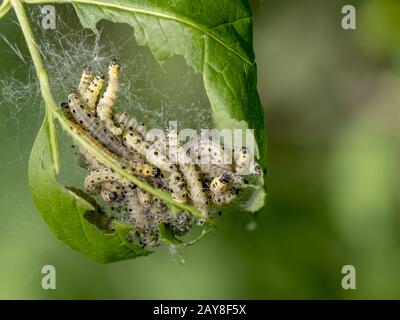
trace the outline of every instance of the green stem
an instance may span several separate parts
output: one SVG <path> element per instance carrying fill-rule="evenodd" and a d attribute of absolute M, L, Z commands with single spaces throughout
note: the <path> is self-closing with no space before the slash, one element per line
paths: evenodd
<path fill-rule="evenodd" d="M 50 140 L 53 162 L 54 169 L 57 174 L 59 171 L 59 156 L 55 124 L 50 111 L 56 107 L 56 103 L 52 95 L 50 90 L 47 71 L 44 67 L 39 51 L 37 47 L 29 21 L 22 4 L 21 0 L 11 0 L 11 4 L 14 9 L 25 39 L 35 67 L 40 86 L 41 94 L 45 102 L 46 116 L 50 130 Z"/>
<path fill-rule="evenodd" d="M 189 212 L 199 218 L 204 218 L 200 212 L 194 207 L 176 202 L 170 195 L 160 190 L 154 188 L 138 179 L 138 178 L 128 173 L 123 169 L 111 158 L 99 148 L 95 146 L 86 138 L 76 134 L 70 127 L 68 122 L 62 114 L 53 97 L 50 90 L 48 74 L 43 64 L 42 59 L 36 44 L 32 30 L 21 0 L 11 0 L 11 4 L 14 9 L 23 33 L 31 56 L 35 67 L 40 86 L 42 96 L 45 102 L 46 114 L 50 129 L 50 139 L 53 155 L 53 161 L 56 161 L 57 165 L 54 165 L 58 173 L 58 152 L 54 119 L 57 119 L 60 124 L 62 129 L 66 131 L 75 141 L 82 145 L 85 149 L 96 157 L 99 161 L 112 169 L 122 177 L 127 179 L 135 184 L 140 188 L 156 196 L 162 200 L 176 207 Z M 213 222 L 207 219 L 208 223 L 213 224 Z"/>

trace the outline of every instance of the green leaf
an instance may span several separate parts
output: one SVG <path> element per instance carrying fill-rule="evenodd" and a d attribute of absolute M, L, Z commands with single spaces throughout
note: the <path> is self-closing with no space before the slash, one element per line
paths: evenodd
<path fill-rule="evenodd" d="M 134 258 L 151 253 L 126 240 L 126 235 L 132 229 L 121 223 L 114 223 L 115 231 L 106 229 L 106 217 L 99 206 L 82 192 L 73 188 L 67 188 L 59 184 L 56 180 L 51 151 L 49 123 L 45 119 L 33 146 L 29 163 L 29 183 L 35 203 L 46 222 L 57 237 L 66 245 L 85 254 L 98 262 L 105 263 Z"/>
<path fill-rule="evenodd" d="M 194 70 L 203 74 L 204 84 L 213 112 L 214 123 L 217 128 L 241 129 L 246 128 L 254 129 L 260 163 L 265 172 L 266 166 L 266 137 L 263 112 L 257 90 L 257 73 L 252 42 L 252 17 L 250 7 L 247 0 L 108 0 L 100 1 L 74 0 L 73 3 L 83 26 L 96 31 L 96 23 L 103 18 L 115 22 L 126 23 L 133 27 L 135 37 L 140 45 L 148 45 L 156 59 L 162 64 L 170 57 L 174 55 L 182 55 L 186 61 Z M 259 184 L 252 199 L 244 208 L 250 211 L 257 211 L 263 206 L 265 197 L 264 179 L 259 179 Z"/>

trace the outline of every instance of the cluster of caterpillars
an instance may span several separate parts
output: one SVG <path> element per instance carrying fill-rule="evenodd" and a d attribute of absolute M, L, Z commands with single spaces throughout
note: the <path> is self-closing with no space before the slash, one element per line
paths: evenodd
<path fill-rule="evenodd" d="M 91 143 L 100 147 L 102 151 L 114 160 L 125 170 L 154 188 L 168 192 L 176 202 L 196 206 L 202 217 L 195 217 L 188 212 L 172 210 L 164 201 L 138 187 L 103 164 L 78 143 L 74 145 L 77 149 L 80 166 L 88 170 L 84 183 L 85 192 L 91 195 L 100 195 L 114 212 L 119 212 L 114 216 L 133 226 L 135 231 L 129 236 L 143 247 L 149 248 L 159 245 L 159 225 L 163 224 L 174 234 L 180 236 L 186 234 L 194 224 L 201 224 L 209 215 L 210 209 L 232 202 L 247 182 L 242 173 L 250 175 L 260 175 L 260 169 L 245 147 L 233 151 L 223 147 L 220 143 L 211 142 L 210 138 L 204 138 L 188 152 L 178 141 L 177 128 L 170 126 L 165 130 L 165 138 L 150 142 L 146 139 L 147 129 L 145 125 L 126 113 L 114 114 L 114 108 L 119 91 L 120 66 L 114 58 L 108 69 L 107 87 L 102 91 L 106 77 L 95 75 L 89 67 L 83 71 L 78 87 L 72 88 L 68 96 L 68 102 L 61 104 L 64 114 L 69 121 L 71 129 L 87 138 Z M 204 156 L 212 160 L 212 164 L 197 164 L 193 160 Z M 234 156 L 233 163 L 226 164 L 222 161 L 229 151 Z M 170 154 L 174 154 L 178 161 L 172 161 Z"/>

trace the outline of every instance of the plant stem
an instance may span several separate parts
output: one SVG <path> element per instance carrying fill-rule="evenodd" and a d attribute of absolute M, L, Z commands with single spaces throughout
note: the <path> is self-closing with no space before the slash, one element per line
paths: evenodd
<path fill-rule="evenodd" d="M 56 173 L 59 173 L 59 156 L 56 133 L 55 123 L 51 114 L 50 110 L 56 108 L 56 103 L 52 95 L 50 90 L 47 71 L 44 67 L 39 51 L 37 47 L 29 21 L 22 4 L 21 0 L 11 0 L 11 4 L 14 9 L 28 47 L 31 56 L 33 61 L 40 86 L 41 94 L 45 102 L 46 116 L 50 130 L 50 142 L 53 161 L 53 166 Z"/>
<path fill-rule="evenodd" d="M 11 0 L 11 4 L 14 9 L 23 33 L 31 56 L 35 67 L 37 76 L 39 80 L 40 88 L 42 96 L 45 102 L 46 112 L 46 118 L 49 124 L 50 132 L 49 132 L 55 172 L 59 171 L 59 159 L 54 118 L 58 120 L 61 126 L 71 137 L 85 148 L 89 152 L 95 156 L 99 161 L 112 169 L 122 177 L 127 179 L 135 184 L 140 188 L 156 196 L 162 200 L 176 207 L 189 212 L 198 218 L 205 219 L 200 212 L 194 207 L 176 202 L 170 195 L 160 190 L 154 188 L 138 179 L 138 178 L 128 173 L 100 149 L 96 146 L 92 145 L 88 139 L 77 134 L 71 129 L 69 124 L 62 114 L 55 101 L 51 93 L 49 82 L 48 74 L 45 68 L 34 37 L 28 18 L 26 14 L 21 0 Z M 213 222 L 206 218 L 209 224 L 213 224 Z"/>

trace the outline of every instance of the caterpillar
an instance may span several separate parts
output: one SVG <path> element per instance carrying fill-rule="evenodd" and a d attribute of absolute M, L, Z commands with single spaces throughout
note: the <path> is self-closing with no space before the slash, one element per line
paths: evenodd
<path fill-rule="evenodd" d="M 159 235 L 156 229 L 157 225 L 153 222 L 154 219 L 143 207 L 140 203 L 137 193 L 130 191 L 127 196 L 127 210 L 130 217 L 130 221 L 132 222 L 136 229 L 135 235 L 142 247 L 155 247 L 159 245 Z"/>
<path fill-rule="evenodd" d="M 111 182 L 107 182 L 102 185 L 101 194 L 102 197 L 105 202 L 121 202 L 124 198 L 124 187 L 118 183 L 114 181 L 109 181 Z"/>
<path fill-rule="evenodd" d="M 131 131 L 135 131 L 141 135 L 142 137 L 146 137 L 146 135 L 148 131 L 146 126 L 143 122 L 139 122 L 135 117 L 129 117 L 129 115 L 125 112 L 121 113 L 120 113 L 115 116 L 115 121 L 119 127 L 124 128 L 127 130 Z"/>
<path fill-rule="evenodd" d="M 87 89 L 82 95 L 82 100 L 88 111 L 92 112 L 96 110 L 96 105 L 99 95 L 104 83 L 104 76 L 100 76 L 96 75 L 93 79 L 89 85 Z"/>
<path fill-rule="evenodd" d="M 84 187 L 87 192 L 96 194 L 100 192 L 100 189 L 103 184 L 108 182 L 112 182 L 116 181 L 123 186 L 130 189 L 135 189 L 137 186 L 127 180 L 122 178 L 117 174 L 110 169 L 106 167 L 102 168 L 91 171 L 89 173 L 85 178 L 84 183 Z M 147 166 L 145 163 L 141 166 Z"/>
<path fill-rule="evenodd" d="M 217 165 L 223 167 L 227 170 L 232 170 L 232 152 L 223 146 L 214 142 L 207 137 L 202 137 L 199 141 L 192 144 L 190 148 L 191 152 L 191 157 L 199 164 L 208 164 Z"/>
<path fill-rule="evenodd" d="M 150 163 L 159 168 L 164 172 L 169 173 L 176 171 L 176 167 L 170 163 L 169 159 L 164 155 L 160 153 L 156 150 L 146 141 L 144 139 L 140 134 L 134 131 L 127 131 L 124 135 L 123 139 L 124 143 L 129 150 L 135 151 L 146 159 Z"/>
<path fill-rule="evenodd" d="M 126 196 L 126 203 L 130 221 L 133 223 L 136 228 L 142 229 L 146 229 L 148 225 L 148 224 L 145 217 L 144 210 L 144 209 L 139 200 L 136 190 L 131 190 Z"/>
<path fill-rule="evenodd" d="M 115 104 L 117 97 L 119 86 L 120 66 L 114 58 L 108 69 L 108 83 L 104 95 L 100 99 L 98 103 L 96 108 L 97 114 L 100 119 L 105 125 L 108 130 L 113 134 L 117 136 L 122 135 L 123 129 L 115 125 L 113 119 L 113 108 Z"/>
<path fill-rule="evenodd" d="M 124 135 L 123 140 L 125 144 L 130 150 L 134 150 L 144 157 L 150 163 L 161 170 L 167 177 L 167 183 L 173 199 L 180 203 L 186 203 L 188 198 L 187 196 L 186 185 L 182 176 L 178 171 L 176 166 L 170 163 L 168 158 L 152 147 L 148 142 L 144 141 L 143 137 L 138 133 L 134 131 L 129 131 Z"/>
<path fill-rule="evenodd" d="M 107 128 L 98 120 L 95 114 L 85 109 L 79 97 L 75 88 L 72 88 L 68 97 L 68 104 L 73 115 L 76 121 L 92 134 L 94 138 L 98 140 L 107 148 L 111 151 L 125 159 L 128 160 L 132 159 L 132 155 L 123 145 L 119 140 L 119 139 L 109 132 Z"/>
<path fill-rule="evenodd" d="M 93 80 L 94 75 L 93 74 L 90 67 L 89 67 L 85 69 L 84 70 L 81 77 L 80 82 L 78 86 L 78 92 L 79 96 L 83 98 L 90 85 Z"/>
<path fill-rule="evenodd" d="M 140 158 L 139 162 L 131 161 L 126 161 L 122 159 L 115 157 L 115 154 L 111 153 L 97 140 L 90 135 L 83 128 L 78 125 L 73 121 L 70 121 L 70 128 L 77 134 L 84 137 L 89 140 L 91 144 L 96 145 L 103 150 L 103 152 L 107 154 L 109 158 L 111 158 L 117 163 L 124 169 L 125 169 L 130 173 L 135 174 L 142 177 L 158 177 L 160 174 L 160 170 L 152 165 L 144 163 Z M 86 159 L 85 163 L 81 163 L 84 165 L 88 164 L 88 169 L 94 169 L 98 168 L 103 167 L 95 157 L 91 155 L 82 147 L 78 145 L 79 149 L 82 154 Z"/>
<path fill-rule="evenodd" d="M 168 178 L 168 184 L 169 190 L 171 193 L 171 197 L 176 201 L 180 203 L 184 204 L 187 202 L 188 198 L 187 190 L 186 188 L 186 184 L 181 174 L 177 171 L 174 171 Z"/>
<path fill-rule="evenodd" d="M 208 217 L 208 203 L 206 195 L 203 189 L 203 185 L 202 180 L 198 171 L 196 167 L 189 158 L 186 153 L 186 152 L 176 139 L 176 144 L 178 156 L 179 169 L 182 173 L 187 185 L 191 200 L 193 201 L 193 203 L 204 217 Z M 176 128 L 172 126 L 169 126 L 168 131 L 168 135 L 173 137 L 177 137 Z M 173 141 L 171 145 L 174 147 L 175 141 Z"/>

